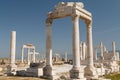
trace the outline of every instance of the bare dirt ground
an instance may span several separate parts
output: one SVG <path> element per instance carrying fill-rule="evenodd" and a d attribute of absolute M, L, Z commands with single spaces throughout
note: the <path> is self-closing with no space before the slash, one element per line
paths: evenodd
<path fill-rule="evenodd" d="M 46 80 L 44 79 L 32 77 L 24 77 L 12 76 L 0 76 L 0 80 Z"/>

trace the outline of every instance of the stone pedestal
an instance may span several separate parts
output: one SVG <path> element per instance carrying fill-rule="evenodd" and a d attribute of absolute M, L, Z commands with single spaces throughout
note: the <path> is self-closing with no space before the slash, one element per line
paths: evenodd
<path fill-rule="evenodd" d="M 42 68 L 27 68 L 26 75 L 27 76 L 34 77 L 38 77 L 42 76 Z"/>
<path fill-rule="evenodd" d="M 118 72 L 119 72 L 119 66 L 116 61 L 111 61 L 110 64 L 111 73 Z"/>
<path fill-rule="evenodd" d="M 94 78 L 92 77 L 97 78 L 98 78 L 97 74 L 96 73 L 96 68 L 92 66 L 88 66 L 84 68 L 85 77 L 87 77 L 91 78 L 89 77 Z"/>
<path fill-rule="evenodd" d="M 79 67 L 73 67 L 71 71 L 70 69 L 70 79 L 73 80 L 86 80 L 86 78 L 84 78 L 84 71 Z"/>
<path fill-rule="evenodd" d="M 16 75 L 17 67 L 15 64 L 11 64 L 7 66 L 7 73 L 8 77 L 10 75 Z"/>
<path fill-rule="evenodd" d="M 52 67 L 50 66 L 45 66 L 43 69 L 43 77 L 51 80 L 53 79 L 52 72 Z"/>

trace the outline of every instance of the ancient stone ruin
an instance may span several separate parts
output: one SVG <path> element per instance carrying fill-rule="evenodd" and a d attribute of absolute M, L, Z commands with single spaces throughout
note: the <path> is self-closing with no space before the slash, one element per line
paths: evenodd
<path fill-rule="evenodd" d="M 58 79 L 62 76 L 63 78 L 63 73 L 66 78 L 70 80 L 99 80 L 99 77 L 110 73 L 119 72 L 119 66 L 117 62 L 119 61 L 119 54 L 120 53 L 116 52 L 115 43 L 113 40 L 112 45 L 112 52 L 108 52 L 107 48 L 106 48 L 101 41 L 97 47 L 96 45 L 93 49 L 92 30 L 92 14 L 86 10 L 84 8 L 84 4 L 81 2 L 61 2 L 57 4 L 52 12 L 49 12 L 46 21 L 46 53 L 45 60 L 39 61 L 41 62 L 36 62 L 35 55 L 35 46 L 34 46 L 31 44 L 27 44 L 22 46 L 22 53 L 21 60 L 21 64 L 24 64 L 24 49 L 27 48 L 28 50 L 27 60 L 28 64 L 23 66 L 19 66 L 15 64 L 16 43 L 16 31 L 12 31 L 11 35 L 10 54 L 10 62 L 7 68 L 7 74 L 10 75 L 26 76 L 37 77 L 47 78 L 49 80 L 60 80 Z M 64 58 L 65 64 L 64 63 L 58 66 L 54 65 L 53 66 L 54 60 L 57 64 L 59 62 L 57 61 L 62 61 L 62 59 L 59 54 L 56 54 L 54 58 L 53 59 L 52 44 L 52 23 L 54 19 L 64 18 L 67 17 L 71 17 L 72 23 L 72 53 L 73 59 L 71 60 L 73 64 L 68 64 L 68 61 L 67 52 L 65 53 Z M 80 41 L 79 34 L 79 19 L 84 20 L 84 21 L 86 25 L 86 42 L 84 42 Z M 97 50 L 99 49 L 100 51 L 100 55 L 98 58 Z M 32 55 L 31 59 L 30 56 L 30 55 Z M 30 50 L 31 48 L 32 50 L 32 51 Z M 32 52 L 31 54 L 29 53 Z"/>

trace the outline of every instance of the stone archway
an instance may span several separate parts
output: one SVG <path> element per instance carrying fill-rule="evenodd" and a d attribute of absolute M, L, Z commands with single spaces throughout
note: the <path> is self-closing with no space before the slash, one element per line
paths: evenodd
<path fill-rule="evenodd" d="M 73 28 L 72 26 L 73 33 L 72 36 L 72 43 L 73 49 L 72 47 L 73 59 L 73 67 L 70 71 L 70 78 L 75 79 L 79 79 L 83 78 L 84 74 L 82 77 L 81 75 L 80 62 L 79 45 L 79 19 L 81 19 L 85 21 L 87 28 L 86 26 L 87 38 L 87 47 L 88 45 L 87 50 L 88 54 L 87 57 L 87 61 L 88 63 L 86 68 L 84 69 L 86 77 L 87 76 L 94 76 L 96 75 L 95 72 L 93 64 L 93 51 L 92 34 L 92 14 L 84 9 L 83 10 L 84 6 L 82 2 L 62 2 L 58 3 L 55 7 L 55 8 L 53 12 L 49 12 L 48 14 L 48 18 L 46 20 L 46 67 L 43 68 L 43 76 L 52 77 L 52 26 L 51 28 L 52 24 L 52 21 L 55 19 L 62 18 L 70 16 L 72 19 Z"/>

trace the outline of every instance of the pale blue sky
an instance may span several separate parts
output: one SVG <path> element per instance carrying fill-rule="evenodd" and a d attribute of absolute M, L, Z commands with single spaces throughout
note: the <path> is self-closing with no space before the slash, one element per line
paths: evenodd
<path fill-rule="evenodd" d="M 68 1 L 79 1 L 84 3 L 84 8 L 92 13 L 93 17 L 93 44 L 96 45 L 101 41 L 105 44 L 108 49 L 111 50 L 111 43 L 112 41 L 116 41 L 117 46 L 116 44 L 117 49 L 120 49 L 120 0 L 0 0 L 0 57 L 8 57 L 10 52 L 10 39 L 11 31 L 15 30 L 17 34 L 17 48 L 16 55 L 18 58 L 21 54 L 21 46 L 24 44 L 31 43 L 35 45 L 36 47 L 36 51 L 43 53 L 45 53 L 45 46 L 46 42 L 45 37 L 46 39 L 45 30 L 45 20 L 47 16 L 47 12 L 51 11 L 54 9 L 54 5 L 55 5 L 59 2 L 63 1 L 67 2 Z M 71 51 L 72 45 L 72 26 L 71 19 L 70 17 L 66 17 L 68 18 L 54 20 L 53 23 L 52 28 L 53 26 L 53 52 L 58 52 L 62 54 L 63 53 L 67 51 L 70 55 Z M 86 41 L 86 29 L 85 24 L 81 19 L 80 22 L 80 40 L 82 41 Z"/>

